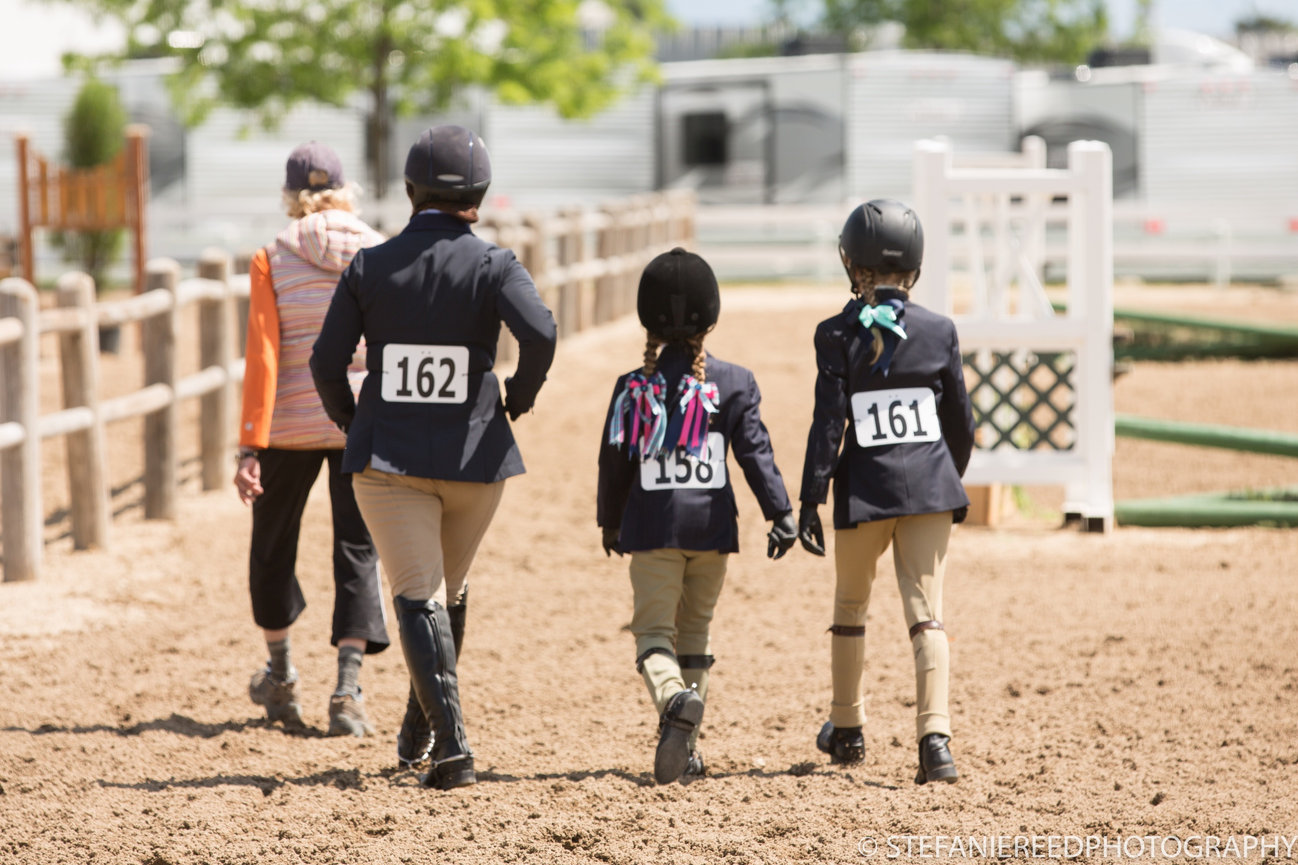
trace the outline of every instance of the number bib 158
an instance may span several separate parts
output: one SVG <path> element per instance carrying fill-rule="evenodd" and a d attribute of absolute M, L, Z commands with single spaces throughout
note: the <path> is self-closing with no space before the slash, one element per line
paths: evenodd
<path fill-rule="evenodd" d="M 387 402 L 464 403 L 468 396 L 469 349 L 464 346 L 446 346 L 407 344 L 387 344 L 383 349 L 381 396 Z"/>
<path fill-rule="evenodd" d="M 859 392 L 851 396 L 851 403 L 858 446 L 865 447 L 939 440 L 941 434 L 933 391 L 928 388 L 921 387 Z"/>
<path fill-rule="evenodd" d="M 723 489 L 726 484 L 726 463 L 724 435 L 719 432 L 709 432 L 708 437 L 708 459 L 704 461 L 694 461 L 683 458 L 679 449 L 673 449 L 671 453 L 641 464 L 640 479 L 642 488 L 647 491 L 683 489 Z"/>

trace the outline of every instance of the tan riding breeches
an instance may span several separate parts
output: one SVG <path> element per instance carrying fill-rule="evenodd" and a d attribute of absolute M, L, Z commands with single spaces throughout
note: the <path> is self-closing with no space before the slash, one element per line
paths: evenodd
<path fill-rule="evenodd" d="M 892 544 L 895 568 L 907 627 L 913 629 L 922 622 L 942 622 L 942 589 L 946 552 L 952 524 L 950 511 L 867 522 L 835 533 L 836 586 L 833 623 L 837 626 L 864 627 L 878 559 Z M 949 649 L 945 630 L 930 626 L 912 632 L 916 685 L 917 739 L 934 732 L 950 737 L 949 696 Z M 831 638 L 833 697 L 830 720 L 837 727 L 861 726 L 865 720 L 862 680 L 865 656 L 863 636 L 834 634 Z"/>
<path fill-rule="evenodd" d="M 634 610 L 631 625 L 642 674 L 657 713 L 661 713 L 672 696 L 688 687 L 693 687 L 706 702 L 709 674 L 707 666 L 682 667 L 678 658 L 710 656 L 710 623 L 724 582 L 728 556 L 721 552 L 672 549 L 632 552 L 629 568 L 634 597 Z M 662 652 L 645 655 L 651 649 L 667 650 Z M 692 747 L 698 733 L 696 729 L 690 743 Z"/>
<path fill-rule="evenodd" d="M 433 599 L 445 581 L 445 604 L 453 604 L 463 590 L 468 571 L 500 501 L 505 481 L 488 484 L 412 477 L 382 472 L 369 467 L 352 477 L 355 496 L 378 553 L 393 594 L 417 601 Z"/>

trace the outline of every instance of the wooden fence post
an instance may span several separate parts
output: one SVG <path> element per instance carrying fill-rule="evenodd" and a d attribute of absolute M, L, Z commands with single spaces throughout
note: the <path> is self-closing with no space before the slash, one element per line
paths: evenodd
<path fill-rule="evenodd" d="M 38 304 L 35 289 L 25 280 L 11 278 L 0 281 L 0 319 L 12 317 L 17 319 L 23 331 L 17 340 L 0 346 L 0 366 L 6 371 L 0 378 L 0 427 L 14 423 L 22 427 L 24 437 L 17 443 L 0 450 L 0 529 L 3 533 L 3 581 L 35 580 L 40 576 L 43 551 L 43 516 L 40 469 L 39 396 L 39 355 Z"/>
<path fill-rule="evenodd" d="M 573 267 L 582 259 L 584 239 L 580 229 L 581 221 L 581 210 L 579 206 L 562 209 L 558 215 L 564 223 L 564 229 L 558 237 L 558 265 L 564 274 L 558 290 L 558 335 L 561 340 L 579 331 L 581 325 L 580 282 L 572 276 Z"/>
<path fill-rule="evenodd" d="M 223 288 L 223 296 L 216 300 L 204 299 L 199 302 L 200 366 L 203 370 L 216 365 L 228 378 L 232 355 L 230 321 L 233 306 L 229 296 L 229 281 L 231 273 L 231 258 L 224 250 L 209 248 L 201 253 L 197 268 L 198 277 L 219 282 Z M 233 426 L 233 385 L 228 379 L 222 386 L 200 398 L 200 443 L 203 490 L 208 491 L 219 489 L 225 481 L 228 464 L 230 436 Z"/>
<path fill-rule="evenodd" d="M 144 429 L 145 466 L 144 471 L 144 509 L 146 519 L 174 519 L 176 514 L 177 475 L 178 461 L 176 436 L 178 407 L 174 398 L 163 407 L 145 416 Z M 149 261 L 146 283 L 149 290 L 161 288 L 171 292 L 171 302 L 168 309 L 143 321 L 141 343 L 144 348 L 145 385 L 164 384 L 174 391 L 176 382 L 175 343 L 177 316 L 176 291 L 179 281 L 179 265 L 169 258 Z"/>
<path fill-rule="evenodd" d="M 616 204 L 607 204 L 600 209 L 606 221 L 598 230 L 596 240 L 596 257 L 605 261 L 605 275 L 598 278 L 595 285 L 594 320 L 597 325 L 617 319 L 623 312 L 620 301 L 621 271 L 617 269 L 620 265 L 621 247 L 619 209 Z"/>
<path fill-rule="evenodd" d="M 15 138 L 18 165 L 19 243 L 22 273 L 31 284 L 35 285 L 35 270 L 32 233 L 34 221 L 31 212 L 31 187 L 29 137 L 24 133 L 20 133 Z"/>
<path fill-rule="evenodd" d="M 522 236 L 517 215 L 514 211 L 507 211 L 491 222 L 496 231 L 496 243 L 499 247 L 513 251 L 517 259 L 526 266 L 521 242 Z M 501 327 L 496 350 L 496 362 L 502 363 L 514 360 L 517 356 L 517 343 L 507 327 Z"/>
<path fill-rule="evenodd" d="M 545 215 L 532 212 L 524 215 L 524 224 L 531 234 L 531 239 L 527 247 L 527 253 L 523 261 L 525 267 L 531 274 L 538 287 L 542 300 L 555 316 L 557 324 L 559 316 L 558 288 L 549 282 L 550 258 L 550 235 L 548 222 Z"/>
<path fill-rule="evenodd" d="M 103 425 L 99 410 L 100 387 L 98 329 L 95 313 L 95 287 L 92 279 L 84 273 L 70 272 L 59 278 L 57 285 L 57 302 L 60 307 L 80 308 L 86 315 L 81 330 L 58 334 L 64 408 L 87 407 L 94 418 L 90 428 L 66 434 L 71 530 L 74 549 L 82 550 L 94 547 L 106 548 L 109 544 L 110 528 L 109 484 L 106 472 L 106 451 Z"/>
<path fill-rule="evenodd" d="M 147 281 L 145 259 L 147 252 L 147 206 L 149 191 L 148 137 L 150 127 L 140 124 L 133 124 L 127 127 L 124 160 L 125 177 L 121 180 L 125 194 L 126 222 L 132 230 L 135 268 L 135 293 L 142 292 Z"/>
<path fill-rule="evenodd" d="M 634 197 L 634 216 L 631 230 L 634 261 L 632 285 L 627 286 L 632 298 L 637 289 L 640 275 L 643 269 L 653 257 L 651 253 L 652 239 L 652 220 L 651 200 L 648 195 L 639 195 Z"/>
<path fill-rule="evenodd" d="M 234 324 L 238 347 L 236 357 L 246 357 L 247 324 L 250 308 L 250 294 L 241 294 L 236 297 L 234 305 Z M 252 254 L 241 253 L 233 259 L 233 273 L 242 275 L 250 272 Z"/>
<path fill-rule="evenodd" d="M 620 203 L 618 220 L 622 265 L 619 281 L 620 305 L 624 312 L 636 311 L 639 279 L 641 272 L 636 230 L 636 206 L 634 201 L 624 201 Z"/>

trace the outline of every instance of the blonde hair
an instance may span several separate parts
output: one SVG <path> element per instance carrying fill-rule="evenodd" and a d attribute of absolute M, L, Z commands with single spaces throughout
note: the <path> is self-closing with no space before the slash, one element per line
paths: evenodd
<path fill-rule="evenodd" d="M 661 339 L 652 334 L 647 334 L 646 343 L 644 351 L 644 362 L 642 368 L 642 374 L 647 377 L 652 376 L 656 371 L 658 355 L 660 348 L 665 344 Z"/>
<path fill-rule="evenodd" d="M 316 212 L 333 209 L 355 213 L 359 212 L 355 203 L 360 194 L 360 187 L 354 183 L 348 183 L 341 187 L 314 191 L 283 189 L 282 194 L 283 205 L 288 217 L 296 220 Z"/>
<path fill-rule="evenodd" d="M 680 342 L 688 347 L 692 356 L 691 373 L 698 382 L 702 383 L 706 381 L 706 355 L 703 346 L 707 331 L 684 339 Z M 656 372 L 660 349 L 668 342 L 653 333 L 648 333 L 644 353 L 644 363 L 641 371 L 646 377 L 651 376 Z"/>
<path fill-rule="evenodd" d="M 876 287 L 886 286 L 898 289 L 907 298 L 910 290 L 918 276 L 918 271 L 892 272 L 877 272 L 868 268 L 851 268 L 852 291 L 868 305 L 874 305 L 876 301 L 875 292 Z"/>

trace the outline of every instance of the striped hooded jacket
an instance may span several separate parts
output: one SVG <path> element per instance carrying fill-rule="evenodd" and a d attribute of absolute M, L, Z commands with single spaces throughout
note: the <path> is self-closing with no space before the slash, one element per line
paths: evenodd
<path fill-rule="evenodd" d="M 294 221 L 278 235 L 273 243 L 255 254 L 250 266 L 251 287 L 245 374 L 239 440 L 241 446 L 262 449 L 269 447 L 295 450 L 342 449 L 347 438 L 324 412 L 309 369 L 310 354 L 341 274 L 359 249 L 381 243 L 384 238 L 349 211 L 327 209 Z M 348 372 L 357 390 L 366 372 L 363 345 Z"/>

